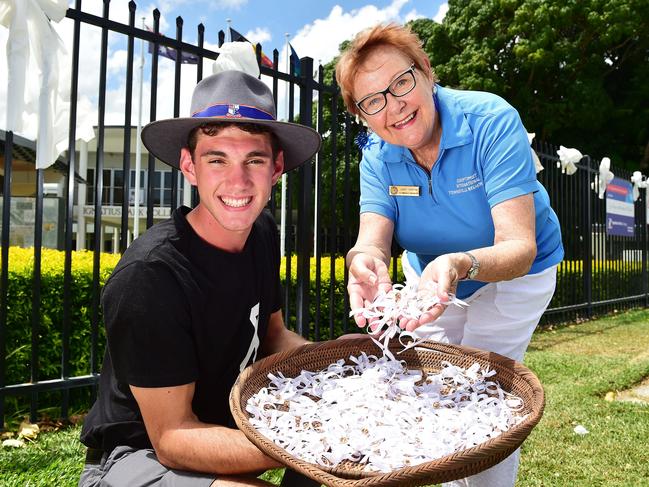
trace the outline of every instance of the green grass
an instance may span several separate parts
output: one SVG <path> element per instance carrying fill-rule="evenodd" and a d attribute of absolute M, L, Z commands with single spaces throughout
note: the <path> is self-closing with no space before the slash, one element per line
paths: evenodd
<path fill-rule="evenodd" d="M 0 448 L 0 487 L 29 487 L 76 486 L 83 466 L 83 458 L 85 454 L 85 448 L 78 440 L 81 426 L 73 426 L 54 432 L 41 433 L 35 442 L 31 442 L 25 448 Z"/>
<path fill-rule="evenodd" d="M 649 406 L 617 402 L 604 401 L 607 392 L 625 389 L 639 383 L 649 375 L 649 311 L 635 311 L 553 331 L 536 334 L 526 355 L 526 363 L 538 376 L 545 388 L 546 404 L 544 416 L 523 446 L 519 482 L 521 486 L 649 486 L 649 465 L 647 449 L 649 445 Z M 589 429 L 589 434 L 582 436 L 575 434 L 573 429 L 578 423 Z"/>
<path fill-rule="evenodd" d="M 524 444 L 517 486 L 523 487 L 540 486 L 564 487 L 587 486 L 649 486 L 649 407 L 629 403 L 609 402 L 604 399 L 607 392 L 625 389 L 639 383 L 649 375 L 649 311 L 634 311 L 598 320 L 536 333 L 526 356 L 526 363 L 539 377 L 545 388 L 546 406 L 543 418 Z M 21 449 L 0 448 L 0 486 L 75 486 L 82 467 L 83 449 L 77 440 L 80 427 L 74 426 L 60 431 L 41 434 L 37 441 Z M 272 471 L 263 476 L 278 485 L 282 471 Z M 589 429 L 589 434 L 581 436 L 572 431 L 578 423 Z"/>

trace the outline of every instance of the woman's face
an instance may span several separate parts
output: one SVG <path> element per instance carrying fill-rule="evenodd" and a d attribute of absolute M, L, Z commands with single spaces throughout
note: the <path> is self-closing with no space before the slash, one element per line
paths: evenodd
<path fill-rule="evenodd" d="M 414 150 L 422 149 L 433 142 L 433 131 L 435 124 L 435 110 L 432 95 L 433 82 L 430 77 L 415 68 L 416 86 L 412 91 L 400 97 L 387 93 L 387 105 L 379 112 L 373 115 L 361 114 L 371 129 L 387 142 Z M 358 69 L 353 85 L 353 98 L 358 101 L 371 94 L 385 90 L 396 78 L 410 67 L 413 61 L 391 46 L 378 46 Z"/>

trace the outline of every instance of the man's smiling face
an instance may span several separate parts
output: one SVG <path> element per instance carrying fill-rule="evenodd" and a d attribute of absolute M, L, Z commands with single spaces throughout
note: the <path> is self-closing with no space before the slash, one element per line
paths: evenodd
<path fill-rule="evenodd" d="M 190 222 L 199 235 L 220 247 L 226 249 L 242 248 L 255 221 L 266 205 L 271 195 L 272 188 L 283 171 L 283 156 L 281 152 L 274 158 L 270 133 L 251 133 L 231 125 L 220 130 L 214 135 L 207 135 L 198 130 L 196 145 L 192 155 L 187 147 L 181 150 L 181 169 L 192 185 L 197 186 L 200 201 Z"/>

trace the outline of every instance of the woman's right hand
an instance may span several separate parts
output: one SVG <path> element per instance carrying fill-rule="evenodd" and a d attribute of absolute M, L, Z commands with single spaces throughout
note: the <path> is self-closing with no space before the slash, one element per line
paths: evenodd
<path fill-rule="evenodd" d="M 392 284 L 386 264 L 381 260 L 369 254 L 360 252 L 356 254 L 351 261 L 349 268 L 349 273 L 347 289 L 349 294 L 349 298 L 350 306 L 352 311 L 363 307 L 372 302 L 380 291 L 387 292 L 392 288 Z M 354 314 L 354 319 L 358 327 L 363 327 L 367 325 L 367 320 L 361 314 Z"/>

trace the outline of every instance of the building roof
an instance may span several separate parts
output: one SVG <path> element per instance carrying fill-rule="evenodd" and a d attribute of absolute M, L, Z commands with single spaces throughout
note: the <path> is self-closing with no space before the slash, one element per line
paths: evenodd
<path fill-rule="evenodd" d="M 13 133 L 12 156 L 13 160 L 20 160 L 35 164 L 36 158 L 36 144 L 35 142 Z M 68 171 L 68 162 L 63 156 L 59 156 L 58 158 L 50 168 L 67 175 Z M 0 154 L 4 157 L 6 134 L 5 130 L 0 130 Z M 76 171 L 74 177 L 77 183 L 85 184 L 86 180 L 80 176 Z"/>

